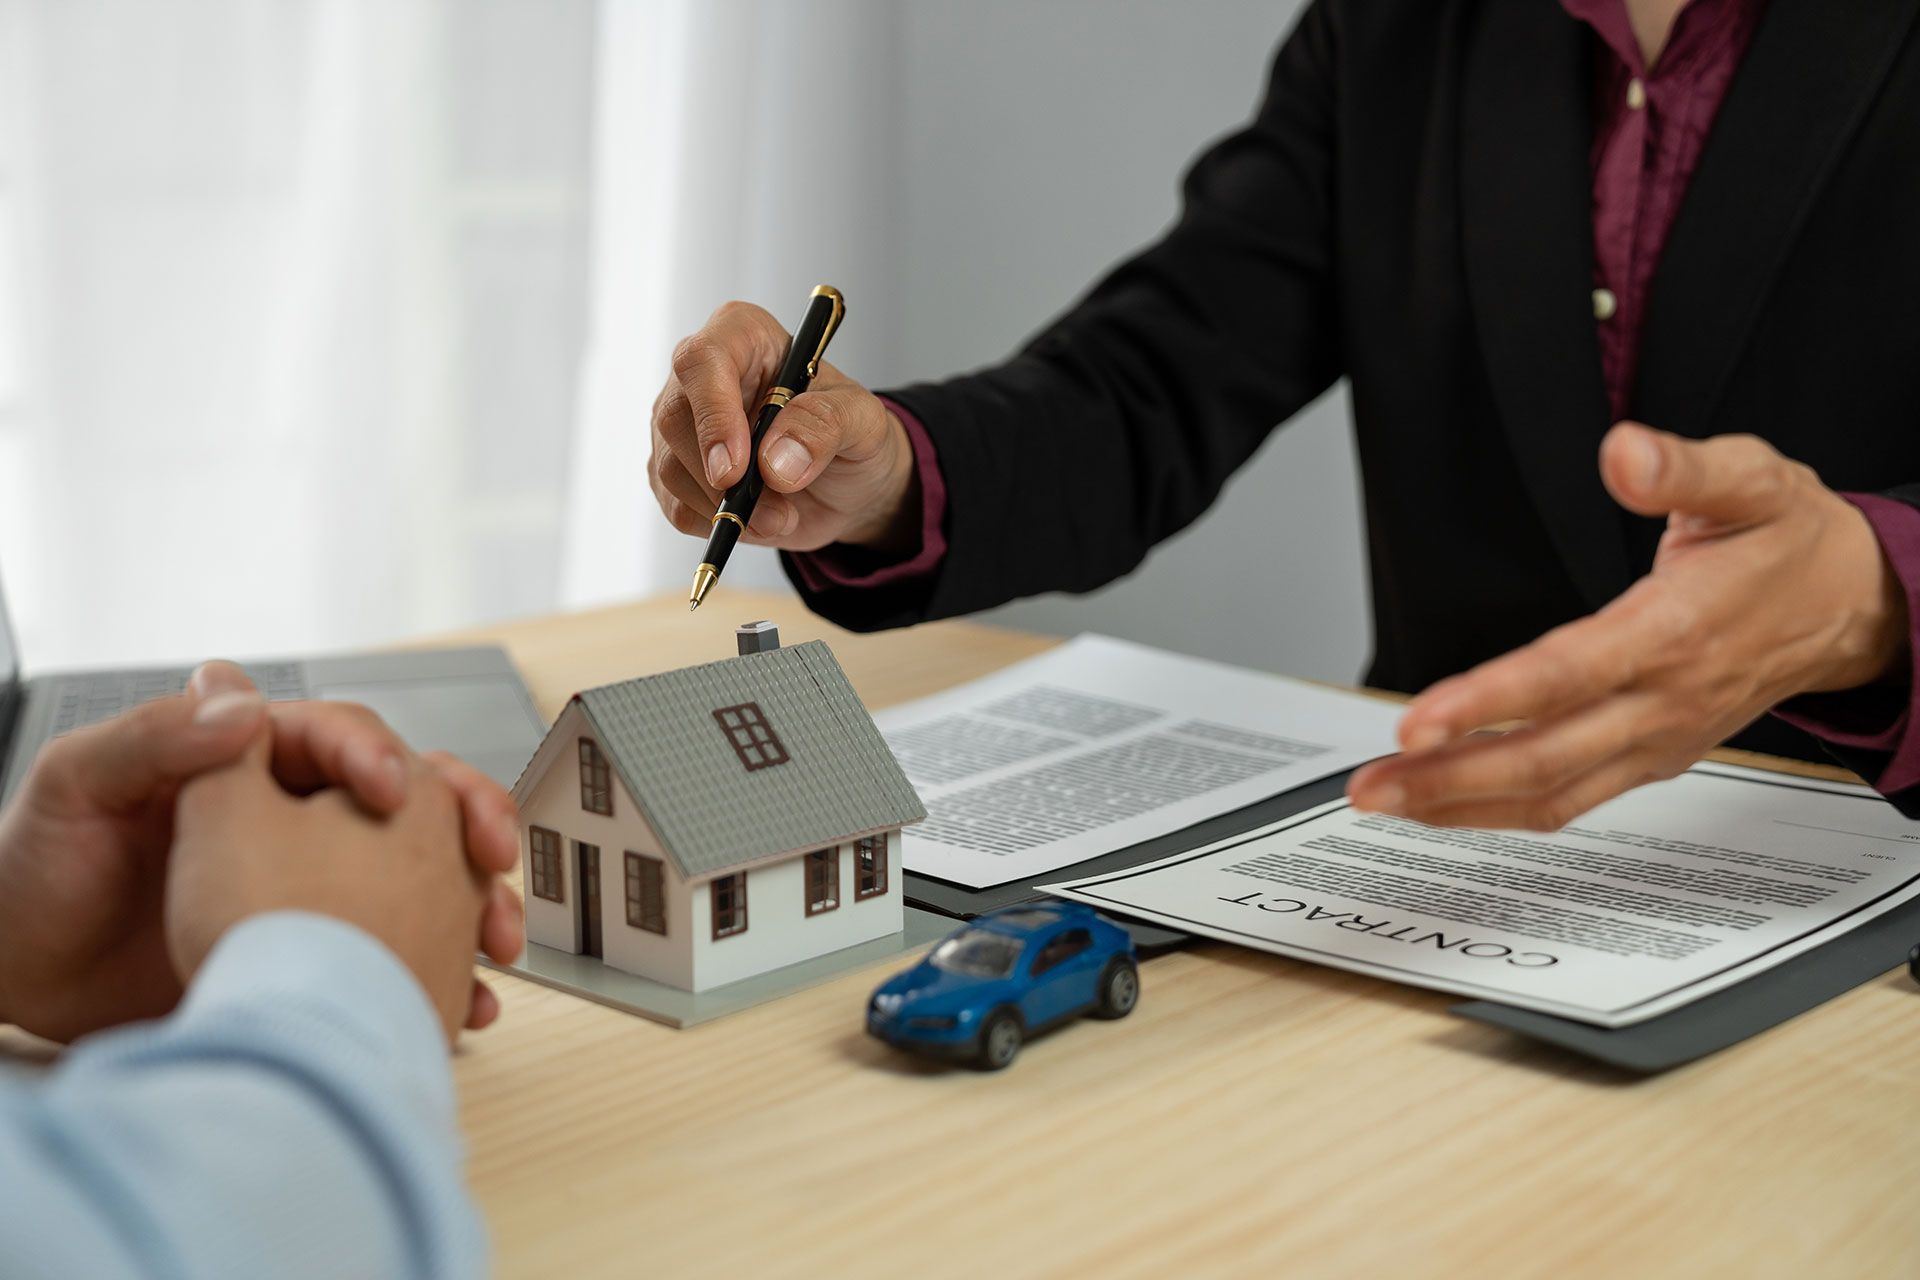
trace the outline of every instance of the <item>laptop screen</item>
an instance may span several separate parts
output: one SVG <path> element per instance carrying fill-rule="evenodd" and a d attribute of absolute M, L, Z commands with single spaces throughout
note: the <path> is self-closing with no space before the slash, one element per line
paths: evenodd
<path fill-rule="evenodd" d="M 6 759 L 6 748 L 18 710 L 19 692 L 19 664 L 9 617 L 6 610 L 4 592 L 0 589 L 0 775 L 4 775 Z"/>

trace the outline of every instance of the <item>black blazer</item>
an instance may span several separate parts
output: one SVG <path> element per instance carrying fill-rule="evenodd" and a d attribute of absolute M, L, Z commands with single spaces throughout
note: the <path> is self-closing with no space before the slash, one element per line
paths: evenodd
<path fill-rule="evenodd" d="M 1256 118 L 1203 155 L 1186 176 L 1183 214 L 1166 237 L 1122 265 L 1003 366 L 889 393 L 920 417 L 936 445 L 949 494 L 947 558 L 929 581 L 879 590 L 806 592 L 810 607 L 857 631 L 970 612 L 1038 592 L 1092 589 L 1131 571 L 1154 545 L 1194 520 L 1270 431 L 1345 374 L 1350 381 L 1367 515 L 1376 639 L 1369 683 L 1412 692 L 1603 606 L 1649 569 L 1661 525 L 1618 509 L 1598 480 L 1597 445 L 1610 422 L 1594 331 L 1589 156 L 1595 36 L 1552 0 L 1318 0 L 1281 48 Z M 1841 490 L 1885 491 L 1919 503 L 1920 425 L 1920 54 L 1913 29 L 1920 0 L 1769 0 L 1678 215 L 1652 288 L 1630 416 L 1684 436 L 1757 433 Z M 1769 716 L 1734 742 L 1806 757 L 1814 741 Z M 1883 761 L 1857 752 L 1847 762 L 1871 775 Z M 1103 500 L 1063 503 L 1063 476 L 1074 490 Z"/>

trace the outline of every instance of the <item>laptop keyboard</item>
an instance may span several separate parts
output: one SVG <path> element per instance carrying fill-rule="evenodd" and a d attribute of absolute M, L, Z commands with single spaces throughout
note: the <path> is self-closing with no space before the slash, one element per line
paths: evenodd
<path fill-rule="evenodd" d="M 144 702 L 184 693 L 192 668 L 74 676 L 59 679 L 53 687 L 54 704 L 50 736 L 58 736 L 110 718 Z M 269 700 L 279 701 L 304 699 L 308 692 L 303 663 L 269 663 L 242 667 Z"/>

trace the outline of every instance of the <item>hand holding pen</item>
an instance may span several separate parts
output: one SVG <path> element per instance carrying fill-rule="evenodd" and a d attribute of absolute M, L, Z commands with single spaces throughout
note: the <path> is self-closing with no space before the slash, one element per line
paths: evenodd
<path fill-rule="evenodd" d="M 729 303 L 675 350 L 672 372 L 655 405 L 649 478 L 662 511 L 681 532 L 708 539 L 723 493 L 744 478 L 751 459 L 765 485 L 746 524 L 744 541 L 801 552 L 837 543 L 896 553 L 918 538 L 918 501 L 912 451 L 903 428 L 877 397 L 824 360 L 806 392 L 794 395 L 774 418 L 756 448 L 751 442 L 752 414 L 757 420 L 792 344 L 786 329 L 771 314 L 751 304 Z"/>
<path fill-rule="evenodd" d="M 789 437 L 773 446 L 766 440 L 776 419 L 794 398 L 804 394 L 820 371 L 827 346 L 845 316 L 843 296 L 829 285 L 815 287 L 806 313 L 780 365 L 774 385 L 767 391 L 749 437 L 749 455 L 758 455 L 763 447 L 768 448 L 767 463 L 797 474 L 802 468 L 804 447 Z M 712 518 L 706 550 L 696 571 L 689 597 L 689 610 L 696 609 L 716 582 L 753 515 L 766 484 L 761 467 L 752 465 L 724 493 Z"/>

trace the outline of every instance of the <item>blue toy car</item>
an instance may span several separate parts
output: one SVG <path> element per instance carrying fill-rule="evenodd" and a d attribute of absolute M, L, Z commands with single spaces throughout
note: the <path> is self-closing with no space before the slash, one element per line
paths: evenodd
<path fill-rule="evenodd" d="M 867 1032 L 894 1046 L 934 1056 L 971 1061 L 988 1070 L 1001 1070 L 1012 1062 L 1029 1035 L 1084 1013 L 1110 1019 L 1124 1017 L 1136 1006 L 1140 990 L 1134 944 L 1128 932 L 1079 902 L 1048 901 L 1008 906 L 983 914 L 942 941 L 917 966 L 892 976 L 874 992 L 867 1009 Z"/>

